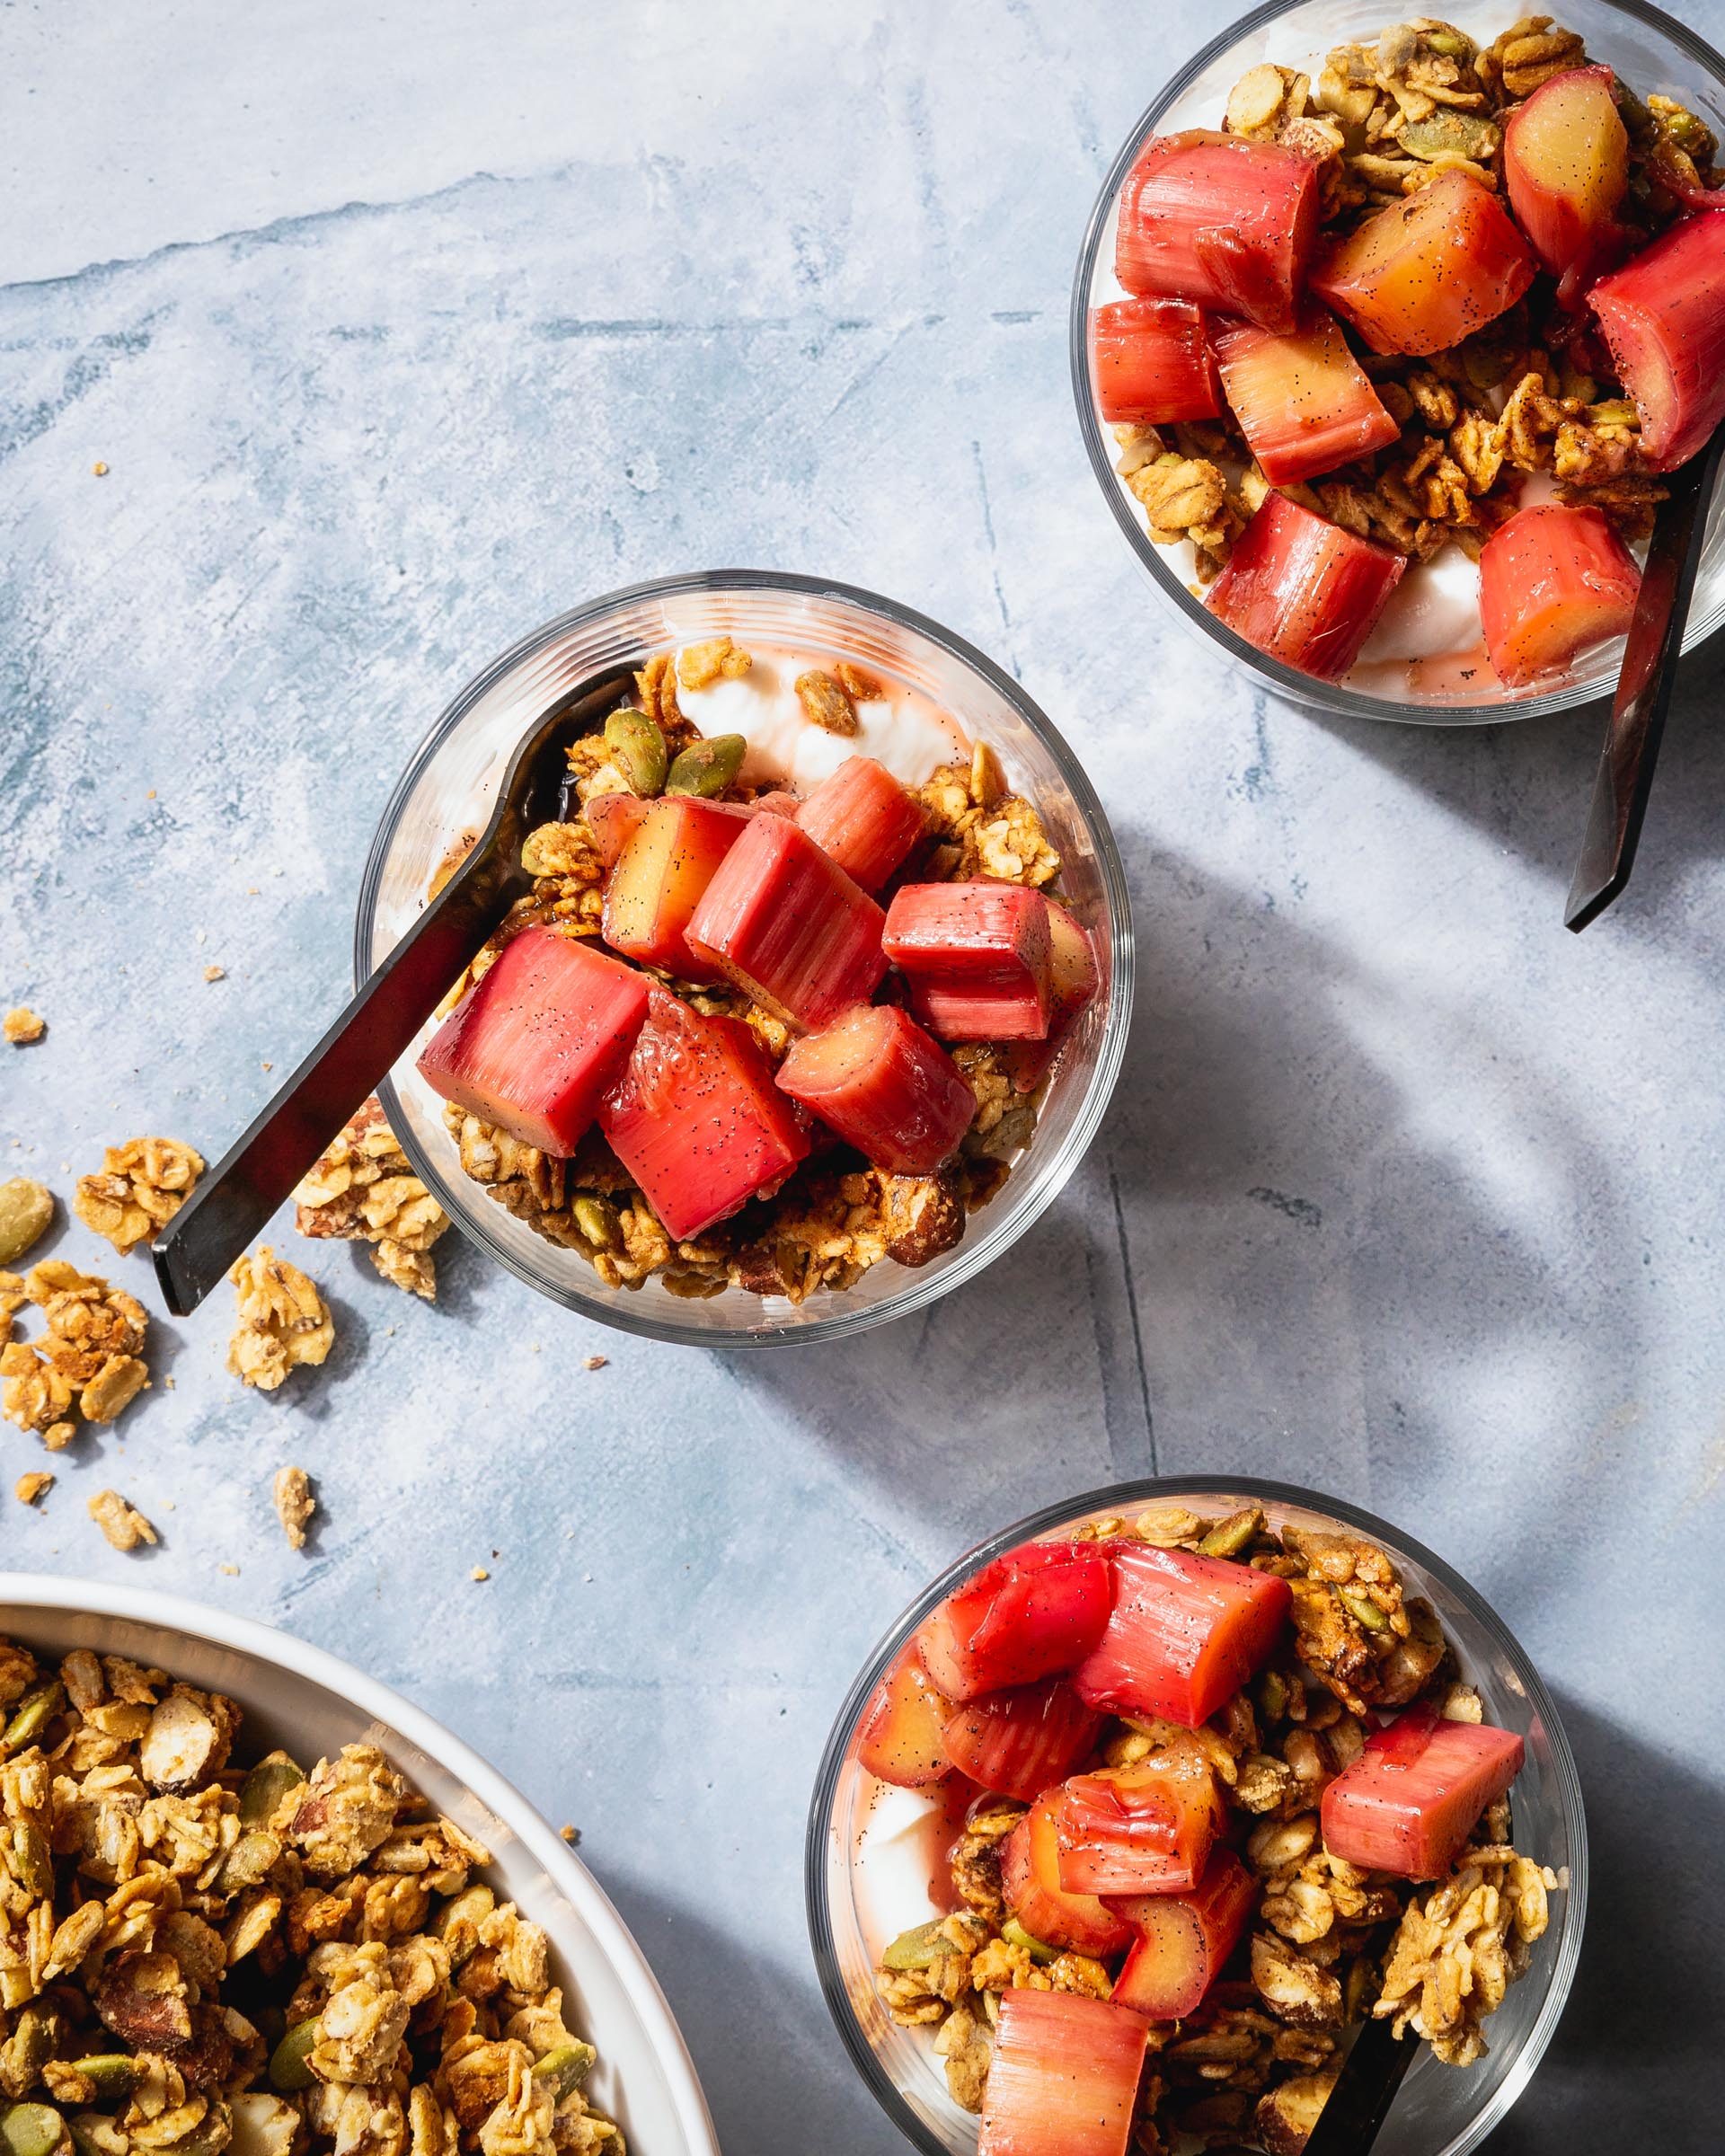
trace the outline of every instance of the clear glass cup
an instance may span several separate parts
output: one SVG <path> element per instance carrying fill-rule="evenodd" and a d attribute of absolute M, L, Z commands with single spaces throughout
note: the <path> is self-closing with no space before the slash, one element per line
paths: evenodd
<path fill-rule="evenodd" d="M 818 1292 L 799 1306 L 733 1290 L 703 1302 L 673 1296 L 655 1277 L 634 1289 L 608 1287 L 579 1256 L 538 1237 L 464 1174 L 438 1098 L 414 1068 L 430 1023 L 378 1090 L 383 1105 L 416 1171 L 464 1233 L 521 1278 L 563 1305 L 632 1332 L 688 1345 L 776 1345 L 846 1336 L 924 1307 L 979 1272 L 1024 1233 L 1059 1193 L 1093 1137 L 1121 1067 L 1133 992 L 1131 926 L 1124 870 L 1099 800 L 1072 750 L 1025 692 L 986 658 L 940 625 L 886 598 L 825 580 L 763 571 L 727 570 L 670 577 L 605 596 L 544 625 L 491 663 L 455 699 L 411 762 L 383 816 L 362 879 L 356 929 L 355 978 L 363 983 L 420 914 L 432 877 L 458 835 L 483 825 L 509 755 L 544 712 L 588 677 L 677 643 L 729 632 L 741 643 L 832 652 L 898 679 L 956 716 L 969 738 L 991 745 L 1010 783 L 1035 803 L 1063 862 L 1061 887 L 1079 917 L 1094 929 L 1103 977 L 1101 993 L 1076 1025 L 1047 1085 L 1035 1132 L 998 1194 L 974 1215 L 955 1250 L 915 1271 L 883 1260 L 844 1293 Z"/>
<path fill-rule="evenodd" d="M 1502 687 L 1467 702 L 1417 694 L 1385 694 L 1314 679 L 1261 652 L 1218 620 L 1188 588 L 1188 549 L 1160 549 L 1149 538 L 1142 509 L 1114 468 L 1119 447 L 1097 410 L 1089 357 L 1088 318 L 1092 308 L 1121 295 L 1111 273 L 1119 193 L 1144 144 L 1154 135 L 1221 124 L 1229 89 L 1247 67 L 1268 61 L 1316 71 L 1329 48 L 1346 41 L 1375 41 L 1384 27 L 1402 19 L 1393 0 L 1269 0 L 1222 32 L 1166 84 L 1133 129 L 1106 177 L 1084 235 L 1074 289 L 1070 330 L 1071 371 L 1080 424 L 1095 476 L 1127 538 L 1154 584 L 1199 634 L 1220 644 L 1270 688 L 1287 700 L 1332 712 L 1410 723 L 1462 726 L 1529 718 L 1573 707 L 1614 689 L 1624 650 L 1622 640 L 1599 648 L 1556 686 Z M 1650 91 L 1676 97 L 1725 139 L 1725 58 L 1686 26 L 1641 0 L 1576 0 L 1555 12 L 1558 22 L 1584 37 L 1589 58 L 1610 65 L 1643 99 Z M 1725 622 L 1725 487 L 1712 499 L 1683 649 L 1691 650 Z M 1517 0 L 1444 10 L 1445 19 L 1485 45 L 1518 19 Z"/>
<path fill-rule="evenodd" d="M 953 2102 L 926 2032 L 896 2027 L 876 1995 L 871 1976 L 881 1948 L 894 1935 L 936 1913 L 914 1887 L 922 1854 L 918 1816 L 936 1808 L 917 1792 L 886 1789 L 855 1757 L 856 1726 L 878 1683 L 931 1609 L 990 1560 L 1025 1541 L 1069 1532 L 1082 1523 L 1178 1501 L 1213 1515 L 1259 1503 L 1272 1523 L 1357 1530 L 1389 1552 L 1409 1588 L 1433 1604 L 1468 1680 L 1481 1692 L 1486 1721 L 1523 1736 L 1527 1755 L 1513 1792 L 1517 1848 L 1568 1878 L 1551 1897 L 1551 1922 L 1527 1969 L 1485 2026 L 1491 2050 L 1473 2068 L 1447 2068 L 1423 2047 L 1404 2078 L 1383 2144 L 1400 2156 L 1466 2156 L 1500 2123 L 1527 2084 L 1554 2031 L 1575 1975 L 1584 1923 L 1588 1865 L 1583 1804 L 1574 1759 L 1551 1697 L 1524 1651 L 1480 1595 L 1437 1556 L 1372 1514 L 1318 1493 L 1262 1480 L 1167 1477 L 1092 1490 L 1012 1524 L 954 1562 L 898 1620 L 856 1679 L 839 1712 L 817 1777 L 806 1842 L 805 1886 L 810 1936 L 818 1975 L 842 2042 L 889 2116 L 923 2156 L 975 2156 L 978 2122 Z"/>

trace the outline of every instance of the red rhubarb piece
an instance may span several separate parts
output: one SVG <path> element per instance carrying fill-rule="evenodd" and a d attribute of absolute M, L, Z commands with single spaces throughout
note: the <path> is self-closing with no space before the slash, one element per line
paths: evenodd
<path fill-rule="evenodd" d="M 1007 1059 L 1016 1091 L 1033 1093 L 1051 1065 L 1065 1038 L 1101 989 L 1101 969 L 1092 936 L 1060 902 L 1047 897 L 1050 941 L 1050 991 L 1048 1031 L 1046 1040 L 1013 1042 Z"/>
<path fill-rule="evenodd" d="M 1109 1546 L 1114 1585 L 1110 1618 L 1095 1649 L 1075 1671 L 1075 1683 L 1086 1701 L 1109 1711 L 1162 1718 L 1193 1728 L 1208 1719 L 1261 1666 L 1274 1648 L 1288 1613 L 1291 1598 L 1286 1579 L 1231 1560 L 1137 1543 L 1121 1542 Z"/>
<path fill-rule="evenodd" d="M 1195 2013 L 1228 1959 L 1257 1906 L 1261 1885 L 1227 1846 L 1215 1848 L 1198 1886 L 1187 1894 L 1145 1895 L 1115 1904 L 1137 1934 L 1115 1982 L 1110 2000 L 1158 2022 L 1181 2019 Z"/>
<path fill-rule="evenodd" d="M 723 976 L 688 946 L 687 931 L 695 911 L 727 855 L 750 826 L 749 809 L 680 794 L 655 800 L 624 845 L 605 888 L 602 934 L 606 943 L 624 955 L 695 982 L 710 982 Z"/>
<path fill-rule="evenodd" d="M 1559 278 L 1559 302 L 1574 308 L 1589 280 L 1625 252 L 1631 237 L 1615 215 L 1629 186 L 1629 135 L 1616 106 L 1614 73 L 1606 66 L 1590 66 L 1548 77 L 1509 117 L 1503 137 L 1504 172 L 1510 208 L 1544 268 Z"/>
<path fill-rule="evenodd" d="M 615 792 L 594 796 L 585 803 L 582 813 L 598 844 L 602 861 L 607 871 L 614 867 L 627 844 L 655 805 L 651 800 L 628 793 Z"/>
<path fill-rule="evenodd" d="M 1357 328 L 1375 352 L 1425 354 L 1448 349 L 1495 320 L 1527 291 L 1537 268 L 1523 236 L 1493 192 L 1467 174 L 1453 168 L 1424 185 L 1404 201 L 1377 212 L 1322 254 L 1311 271 L 1312 288 Z"/>
<path fill-rule="evenodd" d="M 951 1057 L 903 1011 L 886 1005 L 857 1005 L 829 1026 L 794 1042 L 776 1073 L 778 1084 L 878 1167 L 900 1174 L 929 1174 L 951 1155 L 976 1117 L 977 1096 Z"/>
<path fill-rule="evenodd" d="M 852 756 L 813 789 L 796 814 L 802 829 L 864 890 L 875 892 L 890 879 L 924 835 L 924 822 L 921 806 L 881 764 L 870 757 Z"/>
<path fill-rule="evenodd" d="M 954 1712 L 951 1703 L 940 1696 L 929 1681 L 913 1646 L 905 1651 L 876 1689 L 857 1727 L 858 1760 L 867 1772 L 898 1787 L 924 1787 L 943 1780 L 951 1770 L 942 1735 Z"/>
<path fill-rule="evenodd" d="M 1017 885 L 977 881 L 905 886 L 895 894 L 887 914 L 882 949 L 908 977 L 916 1013 L 936 1036 L 948 1040 L 1044 1039 L 1048 1032 L 1051 984 L 1051 945 L 1048 905 L 1041 893 Z"/>
<path fill-rule="evenodd" d="M 978 2156 L 1126 2156 L 1149 2034 L 1143 2018 L 1105 2001 L 1075 1993 L 1014 1989 L 1001 1995 L 978 2143 Z"/>
<path fill-rule="evenodd" d="M 1140 298 L 1106 304 L 1091 313 L 1091 349 L 1098 407 L 1105 421 L 1162 424 L 1216 418 L 1222 411 L 1221 389 L 1203 310 L 1185 300 Z"/>
<path fill-rule="evenodd" d="M 1196 130 L 1154 139 L 1141 155 L 1122 189 L 1117 226 L 1116 269 L 1119 283 L 1129 294 L 1179 298 L 1276 331 L 1292 330 L 1318 230 L 1320 183 L 1317 165 L 1293 150 L 1208 131 Z"/>
<path fill-rule="evenodd" d="M 1034 1938 L 1052 1946 L 1102 1958 L 1123 1950 L 1132 1940 L 1133 1931 L 1119 1913 L 1097 1896 L 1069 1892 L 1060 1886 L 1059 1854 L 1055 1813 L 1061 1791 L 1054 1788 L 1039 1798 L 1005 1839 L 1001 1851 L 1003 1893 L 1008 1909 Z"/>
<path fill-rule="evenodd" d="M 952 1710 L 942 1732 L 946 1761 L 981 1788 L 1029 1803 L 1068 1774 L 1093 1748 L 1104 1718 L 1084 1703 L 1065 1678 L 1055 1677 L 1030 1685 L 986 1694 Z"/>
<path fill-rule="evenodd" d="M 1270 493 L 1253 515 L 1206 598 L 1208 607 L 1247 642 L 1293 668 L 1322 679 L 1338 679 L 1353 665 L 1405 569 L 1404 560 L 1387 548 L 1351 534 L 1283 495 Z"/>
<path fill-rule="evenodd" d="M 765 1008 L 797 1029 L 815 1029 L 828 1024 L 849 1006 L 870 1001 L 888 967 L 881 945 L 882 911 L 798 824 L 768 813 L 754 817 L 708 887 L 687 932 L 690 947 Z"/>
<path fill-rule="evenodd" d="M 649 984 L 642 976 L 587 942 L 531 927 L 512 937 L 435 1034 L 418 1061 L 418 1070 L 437 1093 L 530 1146 L 558 1158 L 571 1155 L 599 1110 L 601 1100 L 622 1069 L 648 1014 Z"/>
<path fill-rule="evenodd" d="M 601 1109 L 600 1121 L 610 1144 L 675 1241 L 688 1241 L 780 1183 L 809 1150 L 809 1138 L 747 1025 L 729 1017 L 702 1017 L 667 992 L 653 988 L 650 1021 L 641 1030 L 622 1076 Z"/>
<path fill-rule="evenodd" d="M 1308 304 L 1295 331 L 1278 334 L 1245 323 L 1229 326 L 1218 335 L 1216 350 L 1227 401 L 1267 480 L 1278 487 L 1325 473 L 1400 440 L 1400 429 L 1349 349 L 1340 323 L 1322 307 Z"/>
<path fill-rule="evenodd" d="M 1486 646 L 1495 670 L 1505 683 L 1518 686 L 1566 667 L 1585 650 L 1627 632 L 1641 581 L 1639 568 L 1604 513 L 1595 506 L 1535 505 L 1515 514 L 1487 541 L 1481 556 L 1481 614 Z"/>
<path fill-rule="evenodd" d="M 1109 1619 L 1113 1580 L 1107 1554 L 1094 1542 L 1048 1542 L 1026 1544 L 989 1562 L 937 1607 L 918 1630 L 917 1643 L 924 1668 L 943 1695 L 959 1702 L 1075 1667 L 1098 1645 Z"/>
<path fill-rule="evenodd" d="M 1225 1820 L 1211 1765 L 1195 1745 L 1177 1745 L 1151 1754 L 1137 1764 L 1072 1777 L 1059 1792 L 1054 1811 L 1060 1885 L 1067 1892 L 1110 1896 L 1189 1893 L 1197 1886 Z"/>
<path fill-rule="evenodd" d="M 1682 218 L 1633 260 L 1595 285 L 1588 295 L 1623 384 L 1641 417 L 1641 453 L 1653 470 L 1673 471 L 1700 450 L 1725 413 L 1725 209 L 1714 208 Z"/>
<path fill-rule="evenodd" d="M 1499 1728 L 1443 1719 L 1429 1706 L 1415 1706 L 1367 1740 L 1364 1753 L 1324 1790 L 1321 1814 L 1323 1844 L 1329 1854 L 1364 1869 L 1419 1879 L 1440 1877 L 1449 1869 L 1486 1807 L 1510 1787 L 1524 1763 L 1523 1739 Z"/>

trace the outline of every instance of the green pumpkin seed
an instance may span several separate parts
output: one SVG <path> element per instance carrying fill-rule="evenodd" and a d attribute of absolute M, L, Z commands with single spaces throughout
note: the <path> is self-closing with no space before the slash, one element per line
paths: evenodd
<path fill-rule="evenodd" d="M 664 737 L 656 721 L 645 713 L 625 708 L 612 714 L 606 722 L 605 738 L 608 757 L 624 777 L 632 791 L 639 797 L 654 798 L 665 790 L 667 779 L 667 751 Z"/>
<path fill-rule="evenodd" d="M 941 1931 L 941 1920 L 932 1920 L 902 1933 L 889 1945 L 882 1957 L 883 1965 L 889 1969 L 905 1972 L 924 1969 L 953 1949 Z"/>
<path fill-rule="evenodd" d="M 576 1224 L 587 1240 L 599 1249 L 608 1250 L 619 1248 L 621 1241 L 620 1220 L 615 1206 L 600 1196 L 581 1193 L 571 1200 L 571 1212 Z"/>
<path fill-rule="evenodd" d="M 35 1742 L 65 1701 L 64 1687 L 58 1680 L 40 1687 L 25 1695 L 0 1739 L 0 1758 L 10 1756 Z"/>
<path fill-rule="evenodd" d="M 579 2040 L 556 2047 L 538 2060 L 533 2070 L 534 2076 L 552 2088 L 555 2100 L 560 2101 L 583 2083 L 597 2058 L 597 2052 L 593 2046 Z"/>
<path fill-rule="evenodd" d="M 0 2047 L 0 2088 L 26 2090 L 34 2082 L 42 2065 L 53 2053 L 58 2035 L 59 2015 L 55 2008 L 40 2001 L 31 2001 L 19 2011 L 10 2037 Z"/>
<path fill-rule="evenodd" d="M 1499 144 L 1497 126 L 1481 117 L 1450 109 L 1440 109 L 1424 119 L 1405 121 L 1395 140 L 1402 152 L 1428 163 L 1453 155 L 1483 165 L 1494 155 Z"/>
<path fill-rule="evenodd" d="M 307 1777 L 287 1754 L 276 1751 L 251 1769 L 240 1791 L 239 1820 L 243 1828 L 263 1827 L 271 1818 L 288 1790 L 303 1784 Z"/>
<path fill-rule="evenodd" d="M 1039 1965 L 1049 1964 L 1057 1958 L 1059 1950 L 1034 1936 L 1014 1918 L 1010 1917 L 1002 1924 L 1001 1936 L 1008 1944 L 1021 1948 L 1029 1954 L 1032 1961 Z"/>
<path fill-rule="evenodd" d="M 268 2077 L 272 2087 L 282 2093 L 310 2088 L 314 2079 L 309 2062 L 309 2054 L 318 2040 L 319 2024 L 315 2018 L 290 2027 L 276 2047 L 269 2062 Z"/>
<path fill-rule="evenodd" d="M 1344 1605 L 1365 1630 L 1375 1632 L 1387 1630 L 1389 1621 L 1376 1601 L 1361 1591 L 1344 1586 L 1338 1588 L 1338 1595 Z"/>
<path fill-rule="evenodd" d="M 725 734 L 697 740 L 683 750 L 672 764 L 663 790 L 668 794 L 692 795 L 707 799 L 715 798 L 736 781 L 747 752 L 747 740 L 739 734 Z"/>
<path fill-rule="evenodd" d="M 90 2054 L 73 2063 L 75 2069 L 91 2084 L 96 2101 L 115 2100 L 129 2097 L 142 2078 L 142 2070 L 137 2059 L 127 2054 Z"/>
<path fill-rule="evenodd" d="M 1260 1689 L 1260 1701 L 1266 1719 L 1272 1722 L 1280 1719 L 1286 1710 L 1289 1697 L 1287 1685 L 1282 1675 L 1274 1669 L 1264 1672 Z"/>
<path fill-rule="evenodd" d="M 51 1852 L 48 1839 L 34 1822 L 27 1819 L 15 1822 L 11 1831 L 7 1862 L 17 1882 L 40 1901 L 52 1896 L 54 1884 Z"/>
<path fill-rule="evenodd" d="M 1237 1512 L 1221 1520 L 1204 1535 L 1199 1545 L 1199 1551 L 1209 1556 L 1233 1558 L 1265 1527 L 1265 1515 L 1261 1508 L 1254 1506 Z"/>
<path fill-rule="evenodd" d="M 0 2107 L 0 2149 L 5 2156 L 54 2156 L 67 2136 L 62 2113 L 50 2105 L 33 2102 L 16 2102 Z"/>
<path fill-rule="evenodd" d="M 216 1882 L 217 1892 L 231 1896 L 262 1882 L 281 1855 L 281 1844 L 275 1836 L 259 1830 L 243 1833 L 226 1857 Z"/>
<path fill-rule="evenodd" d="M 1604 400 L 1593 405 L 1586 416 L 1588 424 L 1597 429 L 1639 429 L 1639 412 L 1631 400 L 1619 398 Z"/>

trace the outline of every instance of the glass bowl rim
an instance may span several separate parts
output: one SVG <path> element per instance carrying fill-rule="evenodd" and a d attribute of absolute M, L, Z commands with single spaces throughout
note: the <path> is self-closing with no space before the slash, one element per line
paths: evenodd
<path fill-rule="evenodd" d="M 616 1330 L 669 1344 L 716 1349 L 803 1347 L 853 1337 L 928 1306 L 975 1278 L 1022 1237 L 1053 1204 L 1094 1143 L 1123 1066 L 1133 1005 L 1135 949 L 1130 900 L 1123 862 L 1102 802 L 1075 750 L 1024 687 L 967 640 L 898 600 L 839 580 L 765 569 L 681 571 L 609 590 L 541 624 L 487 664 L 456 694 L 411 756 L 382 811 L 361 875 L 354 932 L 354 986 L 362 988 L 373 970 L 370 948 L 379 891 L 399 821 L 415 788 L 450 737 L 481 700 L 516 669 L 555 641 L 637 604 L 697 593 L 770 592 L 836 601 L 920 635 L 980 680 L 1015 711 L 1052 758 L 1093 848 L 1110 912 L 1110 987 L 1101 1033 L 1074 1124 L 1037 1184 L 1026 1176 L 1016 1208 L 1009 1203 L 984 1233 L 965 1239 L 951 1264 L 933 1273 L 910 1272 L 904 1287 L 873 1303 L 834 1311 L 798 1325 L 708 1328 L 680 1324 L 635 1311 L 625 1297 L 610 1303 L 542 1277 L 491 1233 L 482 1210 L 429 1159 L 402 1111 L 392 1072 L 378 1083 L 377 1097 L 414 1170 L 461 1232 L 491 1259 L 550 1300 Z"/>
<path fill-rule="evenodd" d="M 1110 216 L 1137 154 L 1165 112 L 1199 75 L 1250 33 L 1310 4 L 1311 0 L 1266 0 L 1214 37 L 1167 81 L 1133 127 L 1106 173 L 1084 230 L 1074 283 L 1069 322 L 1070 374 L 1079 424 L 1090 464 L 1117 522 L 1158 593 L 1176 605 L 1190 625 L 1288 700 L 1347 716 L 1412 726 L 1455 727 L 1514 723 L 1609 700 L 1616 685 L 1610 679 L 1567 685 L 1536 696 L 1492 703 L 1404 704 L 1301 673 L 1252 645 L 1204 605 L 1162 559 L 1121 490 L 1089 379 L 1088 297 Z M 1666 37 L 1701 67 L 1725 96 L 1725 56 L 1682 22 L 1646 0 L 1585 0 L 1606 13 L 1627 16 Z M 1685 653 L 1718 632 L 1685 636 Z"/>
<path fill-rule="evenodd" d="M 853 2009 L 835 1950 L 827 1868 L 833 1798 L 862 1710 L 889 1665 L 929 1612 L 961 1582 L 1003 1551 L 1085 1514 L 1119 1511 L 1175 1497 L 1232 1496 L 1305 1508 L 1383 1540 L 1423 1568 L 1466 1609 L 1511 1671 L 1547 1735 L 1567 1838 L 1570 1877 L 1561 1939 L 1535 2020 L 1490 2101 L 1442 2156 L 1465 2156 L 1501 2123 L 1524 2091 L 1552 2040 L 1573 1985 L 1585 1924 L 1588 1873 L 1585 1810 L 1575 1758 L 1553 1698 L 1525 1649 L 1482 1595 L 1445 1560 L 1384 1519 L 1340 1498 L 1271 1479 L 1213 1475 L 1156 1476 L 1103 1485 L 1046 1507 L 990 1535 L 952 1561 L 913 1601 L 874 1648 L 845 1697 L 823 1751 L 811 1798 L 804 1851 L 805 1910 L 810 1944 L 829 2014 L 858 2072 L 894 2125 L 924 2156 L 949 2156 L 945 2145 L 933 2140 L 885 2072 Z"/>

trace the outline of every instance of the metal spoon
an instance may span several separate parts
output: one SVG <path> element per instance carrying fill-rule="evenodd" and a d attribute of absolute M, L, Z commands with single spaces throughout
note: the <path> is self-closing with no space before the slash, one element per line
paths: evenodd
<path fill-rule="evenodd" d="M 188 1316 L 219 1281 L 334 1136 L 410 1045 L 419 1029 L 516 901 L 531 890 L 532 879 L 519 862 L 521 844 L 536 825 L 558 817 L 567 772 L 566 747 L 620 702 L 630 688 L 630 669 L 619 667 L 583 682 L 556 704 L 520 742 L 504 774 L 489 823 L 472 852 L 338 1019 L 156 1240 L 152 1257 L 169 1311 Z"/>
<path fill-rule="evenodd" d="M 1588 825 L 1566 905 L 1565 925 L 1578 933 L 1615 900 L 1629 880 L 1645 815 L 1706 529 L 1705 513 L 1725 446 L 1725 428 L 1721 428 L 1703 451 L 1672 475 L 1669 495 L 1658 511 L 1589 809 Z"/>
<path fill-rule="evenodd" d="M 1303 2156 L 1365 2156 L 1376 2141 L 1419 2045 L 1411 2040 L 1393 2037 L 1389 2020 L 1373 2019 L 1361 2027 L 1305 2145 Z"/>

